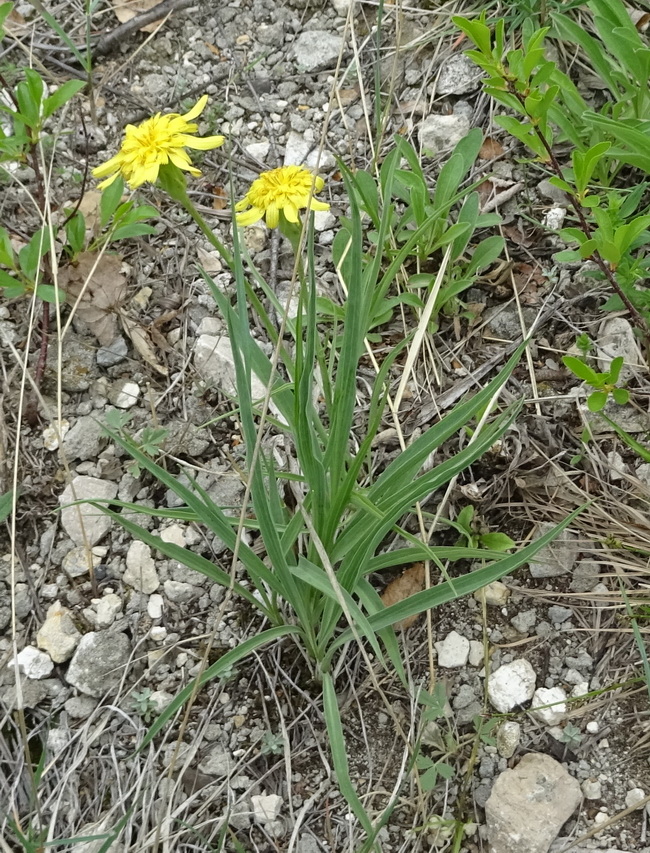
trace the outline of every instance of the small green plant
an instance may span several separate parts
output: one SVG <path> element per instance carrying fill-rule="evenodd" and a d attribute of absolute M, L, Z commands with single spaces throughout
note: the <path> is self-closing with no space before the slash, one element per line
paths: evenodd
<path fill-rule="evenodd" d="M 168 428 L 145 426 L 137 437 L 129 436 L 125 429 L 132 417 L 131 413 L 124 412 L 114 409 L 107 412 L 105 418 L 105 423 L 108 430 L 115 431 L 124 437 L 125 442 L 129 442 L 135 446 L 150 459 L 156 458 L 161 453 L 169 432 Z M 139 478 L 142 472 L 142 468 L 134 459 L 127 468 L 127 472 L 135 478 Z"/>
<path fill-rule="evenodd" d="M 650 334 L 650 294 L 643 284 L 648 268 L 647 251 L 650 244 L 650 214 L 637 210 L 645 195 L 643 180 L 631 192 L 609 188 L 623 162 L 650 171 L 645 132 L 626 126 L 628 148 L 614 147 L 611 137 L 622 134 L 623 120 L 595 114 L 590 111 L 570 79 L 558 69 L 556 63 L 546 59 L 544 41 L 549 32 L 548 26 L 535 30 L 531 24 L 523 27 L 523 47 L 512 50 L 506 48 L 504 22 L 498 21 L 493 33 L 486 24 L 484 14 L 474 21 L 458 17 L 453 20 L 477 47 L 466 53 L 486 72 L 485 91 L 514 114 L 496 116 L 495 121 L 528 148 L 538 160 L 551 170 L 553 183 L 567 193 L 576 223 L 560 231 L 564 241 L 578 243 L 578 248 L 559 253 L 556 258 L 563 261 L 594 260 L 597 274 L 608 282 L 614 294 L 606 307 L 612 309 L 626 308 L 646 335 Z M 574 147 L 570 164 L 562 165 L 555 151 L 555 142 L 567 139 Z M 615 1 L 616 17 L 622 14 L 634 30 L 626 10 Z M 605 188 L 594 189 L 593 182 L 600 182 Z M 650 56 L 650 51 L 644 47 L 641 52 Z"/>
<path fill-rule="evenodd" d="M 481 131 L 475 128 L 458 144 L 441 170 L 432 193 L 421 166 L 419 156 L 406 139 L 396 136 L 395 147 L 383 161 L 378 180 L 370 173 L 360 170 L 348 176 L 350 190 L 362 211 L 368 215 L 372 223 L 368 238 L 389 262 L 388 274 L 379 282 L 371 304 L 371 331 L 388 322 L 398 305 L 409 305 L 421 311 L 434 286 L 438 287 L 431 311 L 430 330 L 437 329 L 437 318 L 441 312 L 455 313 L 459 305 L 459 296 L 502 254 L 504 239 L 495 235 L 475 241 L 478 232 L 501 222 L 499 215 L 479 213 L 479 198 L 475 184 L 464 186 L 478 156 L 483 139 Z M 348 276 L 351 260 L 348 251 L 351 234 L 351 221 L 343 219 L 341 228 L 333 242 L 334 261 Z M 341 320 L 344 316 L 340 306 L 325 298 L 318 298 L 319 314 Z M 401 264 L 410 272 L 405 288 L 391 296 L 389 289 Z M 448 249 L 449 256 L 442 280 L 437 283 L 439 260 Z M 377 254 L 363 253 L 361 263 L 373 268 Z M 369 340 L 381 339 L 375 334 L 369 334 Z"/>
<path fill-rule="evenodd" d="M 158 709 L 158 705 L 152 698 L 153 691 L 148 687 L 144 687 L 140 692 L 132 691 L 130 698 L 134 710 L 141 716 L 145 723 L 150 723 Z"/>
<path fill-rule="evenodd" d="M 628 404 L 630 395 L 627 389 L 618 387 L 619 376 L 624 363 L 623 357 L 617 357 L 613 359 L 608 370 L 601 373 L 597 372 L 582 360 L 573 356 L 565 355 L 562 360 L 566 367 L 577 377 L 595 389 L 588 397 L 587 402 L 588 407 L 591 412 L 600 412 L 606 405 L 610 395 L 616 404 L 623 405 Z"/>
<path fill-rule="evenodd" d="M 498 552 L 505 552 L 516 547 L 516 543 L 506 533 L 484 531 L 480 530 L 480 521 L 475 514 L 475 508 L 469 504 L 460 511 L 455 521 L 443 520 L 446 525 L 453 528 L 459 532 L 462 542 L 472 549 L 482 548 Z"/>
<path fill-rule="evenodd" d="M 570 749 L 575 749 L 581 745 L 583 738 L 581 730 L 571 722 L 568 722 L 564 727 L 561 736 L 559 737 L 559 741 L 565 744 Z"/>
<path fill-rule="evenodd" d="M 275 733 L 271 731 L 265 731 L 260 744 L 260 753 L 263 755 L 275 755 L 284 753 L 285 739 L 281 733 Z"/>

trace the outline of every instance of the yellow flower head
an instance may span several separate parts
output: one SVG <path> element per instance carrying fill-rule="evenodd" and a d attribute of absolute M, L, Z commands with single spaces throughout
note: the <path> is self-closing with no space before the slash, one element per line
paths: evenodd
<path fill-rule="evenodd" d="M 157 114 L 137 126 L 127 125 L 124 140 L 119 152 L 113 157 L 93 170 L 93 176 L 107 179 L 99 184 L 99 189 L 107 188 L 120 174 L 132 189 L 146 182 L 153 183 L 157 180 L 160 166 L 170 162 L 180 169 L 187 171 L 194 176 L 200 176 L 200 171 L 193 166 L 185 148 L 208 150 L 218 147 L 224 143 L 224 136 L 196 137 L 189 135 L 197 132 L 198 125 L 191 121 L 202 113 L 209 97 L 205 94 L 190 111 L 183 115 L 173 113 L 165 115 Z"/>
<path fill-rule="evenodd" d="M 313 185 L 315 193 L 321 191 L 324 185 L 322 177 L 314 177 L 309 170 L 301 166 L 290 165 L 262 173 L 252 184 L 250 189 L 243 200 L 237 203 L 235 210 L 240 211 L 236 217 L 237 224 L 241 226 L 250 225 L 265 217 L 267 225 L 271 228 L 278 227 L 281 211 L 288 222 L 298 223 L 298 210 L 308 207 L 312 210 L 329 210 L 329 205 L 310 197 Z"/>

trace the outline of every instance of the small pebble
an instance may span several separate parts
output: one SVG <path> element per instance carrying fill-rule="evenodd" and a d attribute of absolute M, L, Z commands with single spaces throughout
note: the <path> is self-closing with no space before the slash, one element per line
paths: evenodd
<path fill-rule="evenodd" d="M 627 794 L 625 800 L 626 807 L 629 808 L 636 806 L 646 797 L 645 791 L 640 788 L 636 787 L 629 790 Z"/>

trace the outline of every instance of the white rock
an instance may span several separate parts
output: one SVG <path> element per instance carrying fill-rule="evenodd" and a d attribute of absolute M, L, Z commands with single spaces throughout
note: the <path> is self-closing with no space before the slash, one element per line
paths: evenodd
<path fill-rule="evenodd" d="M 161 712 L 170 704 L 174 697 L 170 692 L 159 690 L 151 693 L 149 697 L 149 701 L 156 711 Z"/>
<path fill-rule="evenodd" d="M 456 668 L 465 666 L 469 658 L 470 644 L 468 639 L 455 631 L 451 631 L 442 642 L 435 642 L 435 647 L 438 654 L 438 665 L 445 668 Z"/>
<path fill-rule="evenodd" d="M 496 581 L 488 585 L 477 590 L 474 594 L 474 598 L 481 603 L 485 600 L 486 605 L 501 607 L 506 605 L 510 595 L 510 591 L 507 586 L 499 581 Z"/>
<path fill-rule="evenodd" d="M 223 325 L 219 318 L 207 316 L 202 319 L 197 328 L 196 335 L 199 337 L 204 334 L 211 335 L 217 335 L 223 332 Z"/>
<path fill-rule="evenodd" d="M 147 611 L 149 616 L 153 621 L 162 618 L 164 602 L 162 595 L 156 593 L 151 595 L 147 604 Z"/>
<path fill-rule="evenodd" d="M 341 37 L 326 30 L 308 30 L 301 33 L 294 42 L 293 51 L 296 62 L 300 70 L 314 72 L 324 68 L 335 66 L 343 46 L 343 41 Z"/>
<path fill-rule="evenodd" d="M 270 143 L 268 140 L 262 141 L 248 144 L 244 146 L 244 150 L 252 157 L 260 162 L 265 163 L 270 149 Z"/>
<path fill-rule="evenodd" d="M 329 211 L 323 210 L 325 211 L 314 211 L 314 227 L 317 232 L 321 232 L 325 230 L 333 228 L 336 223 L 336 217 Z"/>
<path fill-rule="evenodd" d="M 184 528 L 178 524 L 173 524 L 160 531 L 160 537 L 162 541 L 174 544 L 180 547 L 184 547 L 185 545 Z"/>
<path fill-rule="evenodd" d="M 583 680 L 574 686 L 571 692 L 571 698 L 579 698 L 588 694 L 590 690 L 589 682 Z"/>
<path fill-rule="evenodd" d="M 121 409 L 127 409 L 132 407 L 137 403 L 141 393 L 140 386 L 135 382 L 125 379 L 120 379 L 115 382 L 109 390 L 108 396 L 111 403 Z"/>
<path fill-rule="evenodd" d="M 293 165 L 302 165 L 304 162 L 312 147 L 313 143 L 305 139 L 302 134 L 298 133 L 297 131 L 291 130 L 288 135 L 285 147 L 284 166 Z"/>
<path fill-rule="evenodd" d="M 311 170 L 317 174 L 334 169 L 337 164 L 336 157 L 327 149 L 320 150 L 318 145 L 306 156 L 305 165 Z"/>
<path fill-rule="evenodd" d="M 65 439 L 64 438 L 70 427 L 69 421 L 65 418 L 53 425 L 46 427 L 43 431 L 43 445 L 45 450 L 53 451 L 59 448 L 59 439 Z"/>
<path fill-rule="evenodd" d="M 104 596 L 99 602 L 97 606 L 96 617 L 96 628 L 103 629 L 110 627 L 113 623 L 115 619 L 122 609 L 122 601 L 118 595 L 110 593 Z"/>
<path fill-rule="evenodd" d="M 27 678 L 34 679 L 40 679 L 48 677 L 53 670 L 54 666 L 53 662 L 49 655 L 29 644 L 18 653 L 15 660 L 12 658 L 9 662 L 9 667 L 14 667 L 16 660 L 20 670 Z"/>
<path fill-rule="evenodd" d="M 125 582 L 135 589 L 146 594 L 151 594 L 160 587 L 160 582 L 150 547 L 140 540 L 135 540 L 130 544 L 126 557 L 126 568 L 123 578 Z"/>
<path fill-rule="evenodd" d="M 596 734 L 600 730 L 600 726 L 598 721 L 589 721 L 586 726 L 586 731 L 591 734 Z"/>
<path fill-rule="evenodd" d="M 282 796 L 274 794 L 269 795 L 255 795 L 251 798 L 253 810 L 254 818 L 257 822 L 263 824 L 271 822 L 278 818 L 283 804 Z"/>
<path fill-rule="evenodd" d="M 549 689 L 541 687 L 537 689 L 533 696 L 531 714 L 537 719 L 547 725 L 552 726 L 559 724 L 564 718 L 566 713 L 566 701 L 567 697 L 565 691 L 560 687 L 554 687 Z M 539 706 L 549 705 L 552 707 L 541 707 Z"/>
<path fill-rule="evenodd" d="M 149 632 L 151 639 L 155 642 L 163 642 L 167 635 L 167 629 L 163 626 L 153 626 Z"/>
<path fill-rule="evenodd" d="M 625 803 L 627 808 L 635 807 L 640 808 L 641 801 L 645 799 L 646 795 L 645 791 L 639 787 L 635 787 L 628 791 L 625 798 Z"/>
<path fill-rule="evenodd" d="M 548 756 L 534 753 L 526 754 L 514 769 L 505 771 L 497 777 L 485 806 L 488 839 L 493 853 L 546 853 L 563 825 L 573 813 L 583 799 L 579 783 L 570 776 L 561 764 Z"/>
<path fill-rule="evenodd" d="M 454 148 L 457 143 L 469 133 L 470 125 L 469 120 L 464 115 L 429 115 L 422 123 L 419 130 L 419 138 L 421 146 L 425 154 L 430 156 Z"/>
<path fill-rule="evenodd" d="M 37 644 L 39 648 L 47 652 L 54 663 L 61 663 L 67 661 L 72 655 L 82 636 L 75 626 L 69 611 L 57 601 L 48 608 L 45 621 L 37 633 Z"/>
<path fill-rule="evenodd" d="M 581 784 L 581 790 L 586 800 L 600 800 L 602 796 L 602 787 L 600 781 L 596 780 L 588 779 Z"/>
<path fill-rule="evenodd" d="M 511 758 L 519 745 L 521 738 L 521 727 L 519 723 L 507 720 L 498 727 L 496 738 L 496 744 L 499 755 L 507 759 Z"/>
<path fill-rule="evenodd" d="M 562 227 L 566 214 L 566 209 L 561 206 L 550 208 L 550 210 L 544 215 L 544 225 L 551 230 L 558 230 Z"/>
<path fill-rule="evenodd" d="M 196 369 L 205 381 L 213 383 L 229 394 L 236 395 L 235 372 L 234 360 L 231 342 L 227 336 L 214 337 L 209 335 L 203 335 L 197 339 L 194 350 L 194 361 Z M 253 374 L 251 378 L 251 389 L 252 395 L 255 400 L 263 399 L 266 393 L 266 389 L 263 383 Z"/>
<path fill-rule="evenodd" d="M 506 713 L 527 702 L 531 699 L 535 691 L 536 675 L 530 663 L 522 658 L 503 665 L 488 677 L 488 696 L 495 709 L 502 713 Z"/>
<path fill-rule="evenodd" d="M 481 666 L 484 662 L 484 647 L 482 642 L 475 640 L 470 640 L 469 663 L 473 666 Z"/>
<path fill-rule="evenodd" d="M 335 11 L 337 15 L 342 17 L 346 17 L 350 8 L 354 10 L 357 0 L 330 0 L 331 4 Z"/>
<path fill-rule="evenodd" d="M 64 490 L 59 499 L 60 503 L 63 507 L 61 511 L 61 523 L 67 535 L 79 546 L 94 546 L 109 530 L 112 523 L 110 518 L 98 509 L 87 504 L 82 504 L 75 506 L 65 506 L 77 500 L 96 500 L 101 501 L 115 498 L 118 488 L 117 483 L 88 476 L 79 475 L 74 477 L 71 482 Z"/>
<path fill-rule="evenodd" d="M 622 479 L 627 469 L 627 467 L 620 453 L 616 450 L 612 450 L 607 455 L 609 477 L 612 482 L 617 482 Z"/>

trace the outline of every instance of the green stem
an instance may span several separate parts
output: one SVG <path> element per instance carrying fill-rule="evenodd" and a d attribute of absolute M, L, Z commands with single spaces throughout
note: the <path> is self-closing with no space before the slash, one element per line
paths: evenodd
<path fill-rule="evenodd" d="M 182 205 L 196 223 L 203 234 L 219 253 L 234 275 L 235 269 L 233 255 L 222 243 L 205 221 L 187 194 L 185 177 L 182 171 L 172 164 L 168 163 L 162 166 L 159 171 L 159 180 L 162 187 L 170 197 Z"/>

